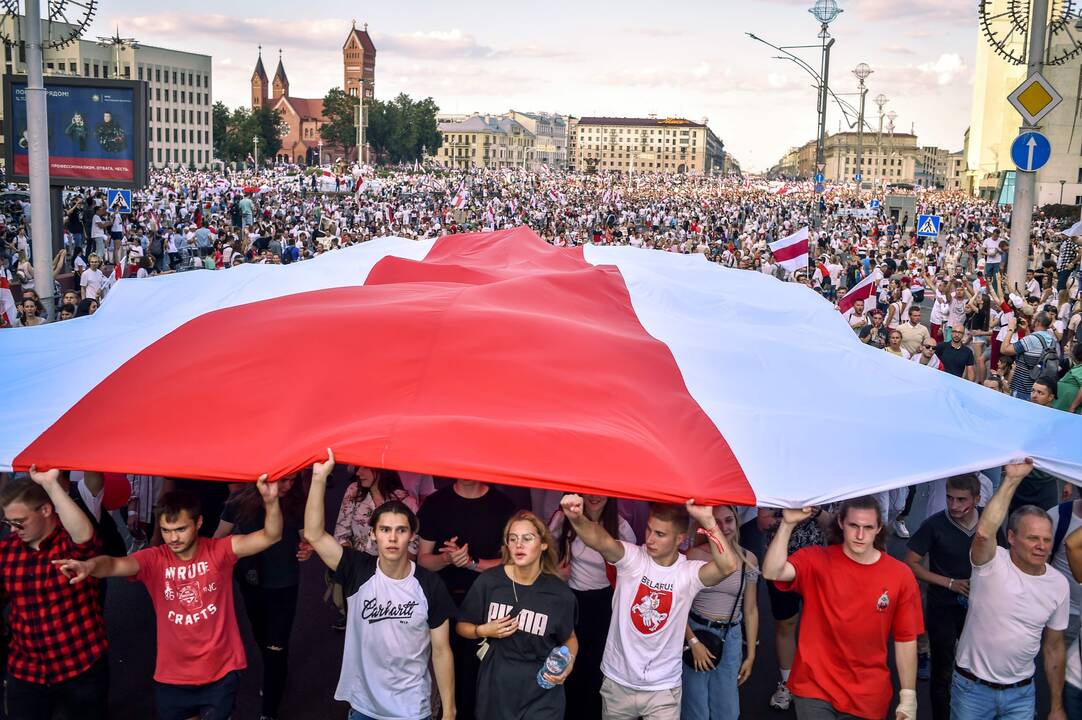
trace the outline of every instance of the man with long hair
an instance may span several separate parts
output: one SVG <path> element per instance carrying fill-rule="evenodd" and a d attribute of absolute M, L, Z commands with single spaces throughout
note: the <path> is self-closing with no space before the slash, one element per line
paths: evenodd
<path fill-rule="evenodd" d="M 265 473 L 255 482 L 264 504 L 265 521 L 261 531 L 215 539 L 198 536 L 203 520 L 199 499 L 189 491 L 177 490 L 163 494 L 159 502 L 158 522 L 164 544 L 123 557 L 99 556 L 88 560 L 66 559 L 53 561 L 73 585 L 89 578 L 134 577 L 147 586 L 157 617 L 156 703 L 160 720 L 184 720 L 210 712 L 212 717 L 228 718 L 234 708 L 240 672 L 246 665 L 246 657 L 234 610 L 232 570 L 238 559 L 260 553 L 280 540 L 282 533 L 282 516 L 278 500 L 279 486 L 268 482 Z"/>
<path fill-rule="evenodd" d="M 806 547 L 789 556 L 787 550 L 793 528 L 813 514 L 813 507 L 783 509 L 781 522 L 763 558 L 763 576 L 782 590 L 801 592 L 805 601 L 797 651 L 788 686 L 793 694 L 798 718 L 822 720 L 844 716 L 884 718 L 894 692 L 887 661 L 887 641 L 892 634 L 901 691 L 896 720 L 916 720 L 917 637 L 924 631 L 920 596 L 913 574 L 906 565 L 885 553 L 883 512 L 875 498 L 867 496 L 844 501 L 839 509 L 831 544 L 825 547 Z"/>

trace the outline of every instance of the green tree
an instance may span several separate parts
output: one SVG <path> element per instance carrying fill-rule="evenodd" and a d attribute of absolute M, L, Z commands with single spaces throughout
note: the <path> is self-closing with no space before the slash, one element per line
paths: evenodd
<path fill-rule="evenodd" d="M 388 102 L 375 101 L 369 106 L 368 117 L 367 140 L 378 154 L 393 163 L 412 162 L 421 158 L 423 148 L 431 154 L 441 146 L 442 139 L 439 133 L 436 118 L 439 109 L 431 97 L 416 102 L 404 93 Z"/>
<path fill-rule="evenodd" d="M 320 135 L 326 144 L 342 148 L 346 157 L 350 156 L 350 149 L 356 147 L 356 131 L 355 114 L 359 99 L 348 95 L 342 90 L 336 87 L 328 91 L 324 98 L 323 111 L 327 121 L 320 129 Z"/>
<path fill-rule="evenodd" d="M 281 148 L 281 133 L 280 129 L 282 121 L 280 113 L 265 105 L 250 113 L 249 123 L 247 127 L 248 143 L 251 144 L 253 138 L 258 135 L 260 140 L 259 145 L 259 151 L 260 159 L 273 158 Z"/>
<path fill-rule="evenodd" d="M 220 100 L 213 104 L 212 113 L 213 149 L 215 158 L 225 161 L 230 161 L 228 146 L 230 141 L 229 132 L 230 111 Z"/>

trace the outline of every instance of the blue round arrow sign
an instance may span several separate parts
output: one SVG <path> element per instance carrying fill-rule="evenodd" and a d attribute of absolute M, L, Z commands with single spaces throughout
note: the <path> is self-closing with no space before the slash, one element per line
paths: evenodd
<path fill-rule="evenodd" d="M 1041 168 L 1049 161 L 1051 154 L 1051 144 L 1045 135 L 1035 131 L 1028 131 L 1020 134 L 1011 145 L 1011 157 L 1018 170 L 1025 172 L 1032 172 Z"/>

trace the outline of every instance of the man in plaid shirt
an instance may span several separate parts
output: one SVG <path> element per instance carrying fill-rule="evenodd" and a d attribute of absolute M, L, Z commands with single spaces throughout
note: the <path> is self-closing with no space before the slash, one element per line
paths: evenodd
<path fill-rule="evenodd" d="M 52 562 L 66 557 L 89 558 L 100 552 L 100 543 L 87 516 L 81 511 L 59 482 L 59 470 L 40 472 L 32 466 L 29 477 L 9 482 L 0 493 L 3 521 L 13 532 L 0 541 L 0 594 L 10 606 L 11 643 L 5 685 L 5 700 L 10 720 L 48 720 L 56 707 L 64 707 L 69 718 L 104 720 L 106 716 L 108 673 L 107 646 L 99 582 L 71 585 Z"/>

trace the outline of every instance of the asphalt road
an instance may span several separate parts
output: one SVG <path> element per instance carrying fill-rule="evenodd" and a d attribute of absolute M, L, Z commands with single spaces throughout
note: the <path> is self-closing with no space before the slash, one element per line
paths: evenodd
<path fill-rule="evenodd" d="M 344 635 L 330 628 L 336 614 L 333 608 L 323 602 L 323 570 L 317 559 L 312 559 L 303 569 L 299 608 L 292 638 L 290 673 L 281 716 L 282 720 L 323 720 L 345 718 L 348 707 L 332 699 L 339 672 Z M 155 654 L 155 625 L 149 597 L 141 584 L 111 579 L 108 593 L 106 614 L 111 648 L 112 678 L 110 716 L 117 718 L 154 718 L 152 677 Z M 755 671 L 741 690 L 742 717 L 783 719 L 796 713 L 770 710 L 768 701 L 778 679 L 773 637 L 773 625 L 764 589 L 760 594 L 761 631 Z M 259 720 L 259 655 L 250 638 L 250 631 L 242 614 L 241 624 L 248 648 L 249 668 L 243 676 L 235 720 Z M 920 492 L 914 505 L 910 527 L 915 530 L 923 516 L 925 497 Z M 930 718 L 926 683 L 919 683 L 920 720 Z M 336 508 L 344 486 L 340 483 L 329 492 L 328 508 Z M 889 551 L 898 558 L 904 553 L 904 542 L 892 537 Z"/>

